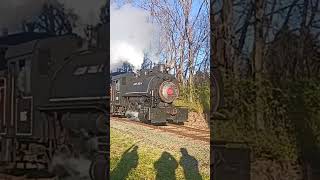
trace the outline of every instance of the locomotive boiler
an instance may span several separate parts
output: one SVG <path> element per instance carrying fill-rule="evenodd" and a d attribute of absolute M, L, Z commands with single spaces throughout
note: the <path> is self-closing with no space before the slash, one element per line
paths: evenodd
<path fill-rule="evenodd" d="M 109 74 L 107 66 L 107 51 L 101 47 L 81 49 L 81 40 L 77 35 L 50 36 L 46 34 L 32 33 L 22 33 L 0 38 L 1 49 L 3 53 L 0 60 L 2 64 L 0 72 L 0 161 L 11 165 L 16 169 L 52 169 L 54 159 L 61 156 L 75 159 L 82 157 L 91 161 L 90 175 L 92 179 L 107 179 L 108 175 L 108 135 L 107 110 L 108 106 L 107 95 L 107 78 Z"/>
<path fill-rule="evenodd" d="M 122 72 L 116 72 L 112 74 L 111 91 L 111 95 L 110 99 L 111 105 L 111 115 L 118 116 L 124 116 L 147 123 L 156 124 L 166 124 L 167 122 L 178 123 L 182 123 L 187 120 L 188 112 L 186 108 L 173 106 L 173 103 L 179 96 L 178 82 L 174 76 L 168 73 L 168 71 L 162 63 L 150 69 L 142 69 L 136 73 L 130 72 L 120 73 Z"/>

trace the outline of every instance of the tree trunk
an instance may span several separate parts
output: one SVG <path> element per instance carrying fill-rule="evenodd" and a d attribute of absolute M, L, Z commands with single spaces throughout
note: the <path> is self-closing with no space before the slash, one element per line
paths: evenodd
<path fill-rule="evenodd" d="M 180 59 L 179 66 L 177 74 L 178 78 L 178 80 L 184 87 L 184 81 L 183 72 L 184 56 L 185 40 L 183 40 L 182 45 L 180 51 Z"/>
<path fill-rule="evenodd" d="M 189 101 L 192 102 L 193 102 L 193 93 L 194 95 L 193 90 L 194 85 L 193 82 L 193 72 L 194 74 L 193 65 L 194 58 L 192 47 L 191 49 L 191 45 L 189 45 L 189 55 L 188 53 L 189 58 L 188 56 L 189 62 L 189 69 L 190 69 L 189 73 L 189 77 L 188 79 L 190 91 L 189 92 Z"/>
<path fill-rule="evenodd" d="M 263 53 L 264 48 L 263 27 L 263 19 L 264 9 L 263 4 L 264 6 L 264 1 L 262 0 L 256 0 L 255 3 L 255 8 L 256 12 L 255 17 L 256 17 L 255 28 L 255 38 L 254 59 L 254 76 L 256 84 L 256 114 L 256 124 L 258 129 L 264 129 L 265 127 L 263 116 L 263 112 L 262 89 L 262 81 Z"/>

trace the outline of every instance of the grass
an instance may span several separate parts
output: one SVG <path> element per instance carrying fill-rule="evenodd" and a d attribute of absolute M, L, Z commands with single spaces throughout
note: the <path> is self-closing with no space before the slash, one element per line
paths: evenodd
<path fill-rule="evenodd" d="M 124 179 L 135 180 L 150 180 L 154 179 L 158 180 L 183 179 L 188 179 L 192 180 L 201 179 L 200 176 L 204 179 L 210 179 L 208 174 L 201 172 L 197 172 L 196 168 L 192 167 L 193 162 L 194 162 L 192 158 L 186 159 L 186 156 L 182 157 L 179 152 L 173 154 L 165 151 L 157 147 L 153 147 L 140 143 L 137 145 L 138 140 L 132 137 L 122 133 L 116 130 L 111 128 L 111 147 L 110 145 L 111 153 L 110 159 L 111 171 L 111 180 L 120 180 Z"/>

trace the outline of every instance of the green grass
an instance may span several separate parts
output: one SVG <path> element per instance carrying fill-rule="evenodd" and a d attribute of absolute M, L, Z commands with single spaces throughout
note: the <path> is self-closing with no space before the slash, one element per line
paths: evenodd
<path fill-rule="evenodd" d="M 180 152 L 175 153 L 175 154 L 164 151 L 157 147 L 153 147 L 139 143 L 139 145 L 136 144 L 138 140 L 131 137 L 111 128 L 111 147 L 110 145 L 111 153 L 110 157 L 111 173 L 111 180 L 120 180 L 124 179 L 137 180 L 148 180 L 157 179 L 155 180 L 186 179 L 195 180 L 202 176 L 202 179 L 210 179 L 208 174 L 202 172 L 198 173 L 194 169 L 190 164 L 192 164 L 192 159 L 181 158 Z M 183 172 L 185 168 L 187 171 Z"/>

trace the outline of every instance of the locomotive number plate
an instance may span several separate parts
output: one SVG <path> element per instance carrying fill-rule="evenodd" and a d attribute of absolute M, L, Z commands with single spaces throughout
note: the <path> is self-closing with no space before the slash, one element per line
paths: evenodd
<path fill-rule="evenodd" d="M 20 113 L 20 121 L 27 121 L 28 117 L 27 119 L 27 112 L 25 111 L 21 112 Z"/>

